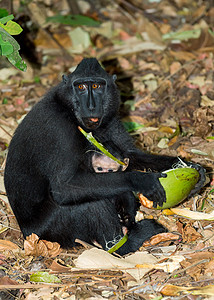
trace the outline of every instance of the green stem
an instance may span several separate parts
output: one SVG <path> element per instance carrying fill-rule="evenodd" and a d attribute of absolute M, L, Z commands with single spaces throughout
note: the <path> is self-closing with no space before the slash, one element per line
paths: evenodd
<path fill-rule="evenodd" d="M 128 235 L 126 235 L 128 234 L 124 235 L 122 239 L 116 244 L 108 250 L 108 253 L 112 253 L 119 249 L 119 248 L 123 246 L 123 245 L 128 239 Z"/>
<path fill-rule="evenodd" d="M 90 142 L 95 146 L 107 156 L 119 164 L 122 165 L 126 166 L 126 164 L 115 157 L 100 143 L 94 138 L 91 132 L 87 133 L 88 132 L 84 131 L 79 125 L 78 128 L 82 134 L 86 137 L 89 142 Z"/>

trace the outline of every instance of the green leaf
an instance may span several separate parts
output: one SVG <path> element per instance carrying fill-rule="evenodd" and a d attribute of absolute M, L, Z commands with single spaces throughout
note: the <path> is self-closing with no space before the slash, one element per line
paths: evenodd
<path fill-rule="evenodd" d="M 45 20 L 48 22 L 54 22 L 67 25 L 74 26 L 79 26 L 83 25 L 91 27 L 95 27 L 100 25 L 100 22 L 93 20 L 92 18 L 81 15 L 69 15 L 65 16 L 61 15 L 54 15 L 56 16 L 49 17 Z"/>
<path fill-rule="evenodd" d="M 144 125 L 134 122 L 123 122 L 124 128 L 125 126 L 126 131 L 130 132 L 135 131 L 143 127 L 144 127 Z"/>
<path fill-rule="evenodd" d="M 7 58 L 14 66 L 23 71 L 26 71 L 27 67 L 27 66 L 19 54 L 20 47 L 16 40 L 6 31 L 2 28 L 0 26 L 0 34 L 2 38 L 3 41 L 11 44 L 13 48 L 13 52 L 4 56 L 8 57 Z"/>
<path fill-rule="evenodd" d="M 13 35 L 17 35 L 21 33 L 23 30 L 20 25 L 15 22 L 10 20 L 5 26 L 0 24 L 0 26 L 4 28 L 4 30 L 6 30 L 9 34 Z"/>
<path fill-rule="evenodd" d="M 94 138 L 91 132 L 87 133 L 88 132 L 84 131 L 79 125 L 78 128 L 82 134 L 86 137 L 86 139 L 90 142 L 95 146 L 107 156 L 118 163 L 118 164 L 122 165 L 126 165 L 125 163 L 119 160 L 115 157 L 100 143 Z"/>
<path fill-rule="evenodd" d="M 162 36 L 163 40 L 182 40 L 195 39 L 199 38 L 199 37 L 201 33 L 201 29 L 193 29 L 195 30 L 191 30 L 180 32 L 181 31 L 167 33 Z"/>
<path fill-rule="evenodd" d="M 38 273 L 33 273 L 30 277 L 30 281 L 34 282 L 38 282 L 53 283 L 59 283 L 61 282 L 59 278 L 54 275 L 52 275 L 47 272 L 36 272 Z"/>
<path fill-rule="evenodd" d="M 0 18 L 4 18 L 2 17 L 8 16 L 9 13 L 8 13 L 7 9 L 1 8 L 0 9 Z"/>
<path fill-rule="evenodd" d="M 23 29 L 22 29 L 20 25 L 13 21 L 8 21 L 6 25 L 4 25 L 0 23 L 0 27 L 1 27 L 11 35 L 17 35 L 21 33 Z"/>
<path fill-rule="evenodd" d="M 17 68 L 21 70 L 22 71 L 26 71 L 27 67 L 26 63 L 22 60 L 21 56 L 20 56 L 18 51 L 15 51 L 11 54 L 6 56 L 10 62 L 12 64 Z"/>
<path fill-rule="evenodd" d="M 0 36 L 0 53 L 3 57 L 3 55 L 6 56 L 12 53 L 13 51 L 13 46 L 8 42 L 7 41 L 5 42 L 2 38 L 1 33 Z"/>
<path fill-rule="evenodd" d="M 16 40 L 6 31 L 2 28 L 0 26 L 0 34 L 3 40 L 3 41 L 8 42 L 13 46 L 14 50 L 14 51 L 19 50 L 20 50 L 20 47 Z"/>
<path fill-rule="evenodd" d="M 0 19 L 0 23 L 3 24 L 7 23 L 8 22 L 14 18 L 15 17 L 11 14 L 12 15 L 6 15 L 5 17 L 1 18 Z"/>

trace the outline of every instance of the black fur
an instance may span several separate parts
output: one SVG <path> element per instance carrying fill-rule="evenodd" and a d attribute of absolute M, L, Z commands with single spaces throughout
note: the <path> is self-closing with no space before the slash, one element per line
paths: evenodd
<path fill-rule="evenodd" d="M 115 78 L 107 74 L 100 66 L 96 59 L 84 59 L 72 74 L 66 76 L 60 84 L 47 93 L 45 97 L 37 104 L 33 108 L 18 127 L 10 144 L 5 173 L 5 185 L 10 203 L 25 238 L 33 232 L 43 239 L 60 242 L 61 246 L 70 248 L 75 245 L 74 239 L 78 238 L 89 243 L 96 241 L 106 248 L 106 242 L 113 240 L 115 236 L 122 235 L 122 228 L 115 204 L 111 199 L 130 191 L 141 192 L 156 204 L 161 205 L 165 199 L 165 193 L 158 179 L 163 174 L 159 173 L 143 173 L 135 170 L 149 168 L 160 172 L 171 167 L 178 159 L 171 157 L 165 157 L 146 154 L 136 149 L 131 139 L 117 117 L 120 99 L 119 93 L 115 84 Z M 77 127 L 80 126 L 87 131 L 92 131 L 94 136 L 107 147 L 115 148 L 122 157 L 128 157 L 130 161 L 129 168 L 124 172 L 100 174 L 91 173 L 90 170 L 80 168 L 87 152 L 93 147 L 80 132 Z M 143 241 L 160 230 L 160 226 L 146 220 L 130 228 L 130 237 L 128 242 L 118 251 L 122 254 L 137 250 Z M 95 105 L 86 112 L 85 102 L 80 93 L 74 83 L 78 81 L 86 82 L 90 86 L 89 100 Z M 101 80 L 103 93 L 91 89 L 91 83 Z M 203 171 L 198 189 L 203 185 Z M 99 120 L 96 124 L 91 118 L 93 117 Z M 133 196 L 133 207 L 135 201 Z"/>

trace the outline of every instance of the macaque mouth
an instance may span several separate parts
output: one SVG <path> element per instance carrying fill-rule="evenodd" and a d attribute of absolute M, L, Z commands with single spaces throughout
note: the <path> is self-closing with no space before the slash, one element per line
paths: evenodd
<path fill-rule="evenodd" d="M 95 122 L 95 123 L 99 121 L 99 119 L 97 118 L 90 118 L 90 121 Z"/>
<path fill-rule="evenodd" d="M 92 117 L 90 118 L 83 118 L 84 125 L 88 128 L 90 129 L 94 129 L 98 127 L 100 123 L 101 119 L 102 118 Z"/>

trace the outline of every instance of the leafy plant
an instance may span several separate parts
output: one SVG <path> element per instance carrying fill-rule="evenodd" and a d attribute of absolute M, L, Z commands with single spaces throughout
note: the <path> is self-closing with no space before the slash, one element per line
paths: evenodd
<path fill-rule="evenodd" d="M 25 62 L 24 62 L 19 54 L 20 47 L 16 40 L 11 36 L 13 35 L 17 35 L 21 33 L 22 29 L 20 25 L 13 21 L 11 20 L 15 17 L 11 14 L 12 15 L 7 15 L 0 18 L 0 55 L 4 56 L 8 57 L 7 58 L 10 62 L 12 64 L 17 68 L 25 72 L 27 67 Z M 3 13 L 0 9 L 0 15 L 5 15 L 5 9 L 4 12 Z"/>
<path fill-rule="evenodd" d="M 48 17 L 47 20 L 49 22 L 53 22 L 62 24 L 66 25 L 75 26 L 80 26 L 82 25 L 94 27 L 95 26 L 99 26 L 100 24 L 100 22 L 96 21 L 89 17 L 81 15 L 69 15 L 65 16 L 61 15 L 54 15 L 56 16 Z"/>

